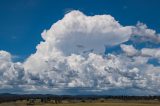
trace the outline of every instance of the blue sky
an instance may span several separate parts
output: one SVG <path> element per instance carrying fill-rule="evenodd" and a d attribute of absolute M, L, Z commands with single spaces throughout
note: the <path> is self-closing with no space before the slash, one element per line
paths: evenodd
<path fill-rule="evenodd" d="M 103 14 L 109 14 L 111 15 L 123 25 L 134 25 L 139 21 L 140 21 L 146 24 L 149 28 L 154 29 L 158 32 L 160 32 L 160 11 L 159 13 L 160 1 L 158 0 L 102 0 L 101 1 L 97 0 L 67 0 L 69 1 L 63 0 L 56 0 L 58 1 L 52 0 L 11 0 L 13 1 L 7 0 L 1 0 L 0 3 L 0 24 L 1 22 L 0 31 L 0 49 L 8 51 L 15 55 L 21 56 L 21 57 L 25 58 L 30 55 L 30 54 L 35 52 L 35 47 L 42 39 L 40 35 L 44 29 L 49 29 L 51 25 L 63 17 L 66 12 L 73 10 L 79 10 L 83 12 L 88 15 Z"/>
<path fill-rule="evenodd" d="M 8 92 L 11 93 L 41 93 L 64 94 L 86 94 L 131 95 L 160 95 L 160 11 L 159 13 L 160 5 L 160 0 L 56 0 L 0 0 L 0 50 L 0 93 Z"/>

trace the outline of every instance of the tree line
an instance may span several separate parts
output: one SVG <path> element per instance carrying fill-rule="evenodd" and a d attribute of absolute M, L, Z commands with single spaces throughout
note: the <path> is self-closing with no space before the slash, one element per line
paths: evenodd
<path fill-rule="evenodd" d="M 79 100 L 83 101 L 88 100 L 95 100 L 102 99 L 102 98 L 106 100 L 110 99 L 117 100 L 155 100 L 160 101 L 160 96 L 116 96 L 100 95 L 75 95 L 77 96 L 69 95 L 49 95 L 45 94 L 47 95 L 37 94 L 25 94 L 21 95 L 13 94 L 0 94 L 0 103 L 7 102 L 14 102 L 18 100 L 26 100 L 30 102 L 31 103 L 35 101 L 37 99 L 39 99 L 41 103 L 46 103 L 50 101 L 54 101 L 54 103 L 59 104 L 57 103 L 62 103 L 63 100 Z"/>

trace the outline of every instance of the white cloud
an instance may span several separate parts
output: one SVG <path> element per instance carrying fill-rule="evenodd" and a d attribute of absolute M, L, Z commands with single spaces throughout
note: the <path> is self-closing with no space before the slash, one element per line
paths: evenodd
<path fill-rule="evenodd" d="M 139 21 L 135 27 L 133 27 L 132 32 L 132 36 L 135 37 L 136 37 L 135 40 L 138 41 L 142 42 L 149 41 L 155 43 L 160 43 L 160 38 L 159 34 L 157 34 L 155 30 L 151 29 L 148 28 L 147 25 L 140 22 Z M 138 39 L 136 38 L 138 37 Z"/>
<path fill-rule="evenodd" d="M 120 46 L 123 51 L 129 56 L 133 56 L 138 54 L 138 52 L 132 45 L 128 45 L 122 44 Z"/>
<path fill-rule="evenodd" d="M 42 34 L 44 41 L 40 42 L 35 53 L 28 57 L 24 63 L 16 63 L 12 62 L 11 56 L 8 52 L 2 51 L 0 53 L 0 82 L 2 85 L 13 84 L 17 85 L 16 87 L 20 88 L 27 92 L 42 91 L 50 92 L 54 89 L 55 91 L 60 90 L 57 92 L 65 92 L 65 90 L 74 89 L 84 89 L 84 91 L 88 92 L 88 90 L 92 92 L 101 91 L 101 92 L 110 90 L 119 89 L 128 89 L 135 90 L 135 94 L 138 94 L 137 89 L 143 93 L 146 92 L 149 94 L 155 94 L 160 92 L 157 88 L 160 88 L 160 73 L 159 71 L 160 67 L 156 67 L 151 64 L 146 63 L 150 57 L 159 58 L 159 54 L 158 49 L 149 49 L 143 48 L 142 50 L 138 50 L 132 45 L 128 45 L 122 44 L 131 39 L 138 40 L 139 38 L 134 37 L 135 35 L 141 37 L 140 41 L 146 42 L 148 39 L 157 43 L 159 42 L 157 34 L 154 30 L 148 29 L 146 25 L 138 23 L 137 26 L 123 26 L 118 23 L 112 16 L 108 15 L 103 15 L 87 16 L 79 11 L 73 11 L 66 14 L 63 19 L 60 20 L 54 24 L 52 26 L 49 30 L 45 30 Z M 119 44 L 121 48 L 124 53 L 110 54 L 105 54 L 105 46 L 115 46 Z M 4 90 L 6 88 L 3 86 Z"/>
<path fill-rule="evenodd" d="M 55 61 L 54 65 L 55 64 L 63 63 L 65 59 L 66 58 L 72 54 L 86 55 L 89 52 L 100 53 L 104 54 L 106 45 L 114 45 L 119 44 L 126 41 L 130 38 L 131 33 L 131 28 L 130 26 L 124 27 L 117 22 L 113 17 L 109 15 L 105 15 L 87 16 L 82 13 L 79 11 L 73 11 L 65 15 L 63 19 L 52 25 L 52 26 L 49 30 L 42 32 L 42 36 L 45 41 L 46 42 L 41 42 L 37 47 L 37 52 L 30 57 L 25 63 L 25 69 L 32 72 L 33 73 L 36 71 L 42 71 L 46 70 L 48 66 L 45 61 L 51 61 L 49 60 Z"/>
<path fill-rule="evenodd" d="M 3 61 L 10 61 L 11 59 L 11 54 L 5 51 L 1 50 L 0 53 L 0 60 Z"/>
<path fill-rule="evenodd" d="M 49 30 L 43 32 L 42 35 L 43 38 L 46 42 L 39 45 L 39 49 L 42 49 L 42 46 L 47 46 L 50 50 L 57 49 L 65 55 L 70 55 L 73 53 L 78 54 L 76 53 L 81 53 L 86 51 L 93 50 L 97 53 L 104 53 L 105 47 L 107 45 L 114 45 L 119 44 L 128 40 L 129 39 L 132 32 L 131 27 L 129 26 L 124 27 L 117 22 L 112 16 L 108 15 L 103 15 L 87 16 L 82 13 L 83 12 L 77 11 L 73 11 L 67 14 L 66 14 L 62 20 L 60 20 L 54 24 L 52 26 Z"/>
<path fill-rule="evenodd" d="M 155 48 L 144 48 L 141 50 L 141 54 L 144 56 L 148 56 L 150 57 L 159 58 L 160 60 L 160 49 L 159 48 L 153 49 Z"/>
<path fill-rule="evenodd" d="M 0 54 L 0 84 L 1 88 L 6 87 L 11 87 L 15 85 L 16 87 L 16 85 L 19 86 L 16 84 L 22 84 L 24 80 L 23 81 L 24 74 L 24 70 L 22 64 L 18 62 L 17 63 L 13 63 L 11 59 L 12 55 L 11 57 L 11 54 L 5 51 L 2 51 L 1 49 Z"/>

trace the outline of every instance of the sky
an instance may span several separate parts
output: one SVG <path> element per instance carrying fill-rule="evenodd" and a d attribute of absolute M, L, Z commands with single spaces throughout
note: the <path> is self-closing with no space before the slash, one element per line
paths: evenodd
<path fill-rule="evenodd" d="M 0 47 L 2 49 L 8 51 L 15 55 L 19 55 L 23 57 L 26 57 L 35 52 L 35 48 L 34 48 L 42 39 L 40 35 L 43 31 L 45 29 L 49 29 L 53 23 L 57 22 L 59 19 L 63 18 L 64 14 L 72 10 L 79 10 L 83 12 L 88 15 L 105 14 L 109 14 L 113 16 L 118 21 L 123 25 L 134 25 L 139 21 L 145 23 L 150 28 L 154 29 L 158 32 L 160 32 L 160 15 L 158 10 L 159 10 L 160 1 L 158 0 L 123 0 L 100 0 L 102 1 L 96 0 L 91 0 L 93 1 L 87 0 L 66 0 L 56 0 L 58 1 L 52 0 L 12 0 L 14 1 L 6 0 L 1 0 L 0 3 L 0 24 L 1 22 L 0 31 L 0 40 L 1 38 Z"/>
<path fill-rule="evenodd" d="M 91 94 L 126 95 L 160 95 L 160 90 L 156 88 L 160 88 L 160 33 L 160 15 L 159 11 L 160 7 L 160 0 L 79 0 L 11 0 L 1 0 L 0 3 L 0 53 L 0 92 L 3 93 L 9 92 L 10 93 L 41 93 L 64 94 Z"/>

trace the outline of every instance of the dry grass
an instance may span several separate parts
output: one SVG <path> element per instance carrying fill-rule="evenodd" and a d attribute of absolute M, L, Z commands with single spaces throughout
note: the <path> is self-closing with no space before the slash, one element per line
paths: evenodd
<path fill-rule="evenodd" d="M 109 101 L 104 101 L 103 103 L 98 101 L 95 101 L 91 103 L 85 102 L 87 103 L 80 103 L 82 102 L 78 103 L 68 103 L 56 104 L 48 103 L 44 104 L 40 103 L 36 103 L 35 105 L 28 105 L 29 106 L 160 106 L 160 102 L 156 101 L 120 101 L 116 100 L 118 101 L 114 100 L 115 101 L 111 100 Z M 4 103 L 0 104 L 0 106 L 27 106 L 27 103 L 24 101 L 22 102 L 18 102 Z"/>

